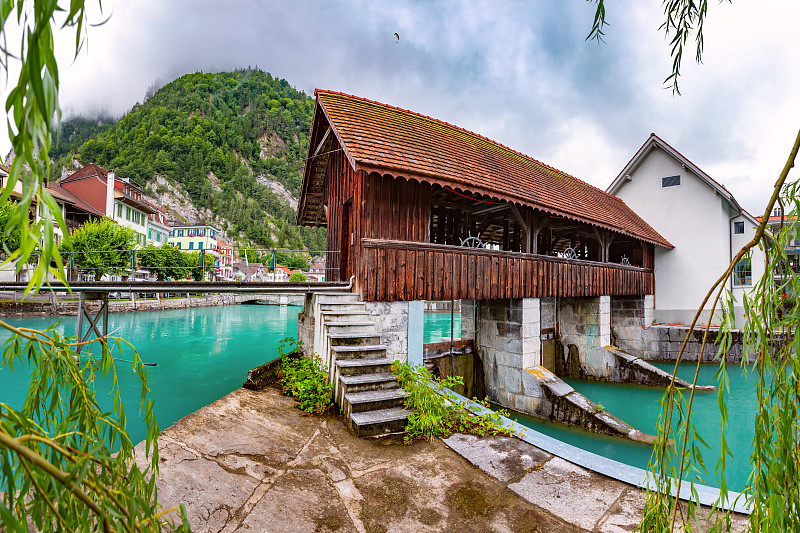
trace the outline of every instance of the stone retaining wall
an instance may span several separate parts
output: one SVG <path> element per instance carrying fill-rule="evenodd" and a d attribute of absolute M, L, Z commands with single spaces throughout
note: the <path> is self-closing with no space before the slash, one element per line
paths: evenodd
<path fill-rule="evenodd" d="M 144 300 L 110 300 L 109 305 L 110 312 L 115 313 L 156 310 L 176 309 L 238 304 L 251 298 L 246 295 L 225 293 L 186 298 L 156 300 L 152 299 Z M 1 302 L 0 307 L 0 316 L 10 317 L 17 316 L 77 316 L 78 304 L 77 300 L 61 301 L 56 300 L 55 304 L 48 302 Z M 87 305 L 91 311 L 96 311 L 101 305 L 99 301 L 88 301 Z"/>

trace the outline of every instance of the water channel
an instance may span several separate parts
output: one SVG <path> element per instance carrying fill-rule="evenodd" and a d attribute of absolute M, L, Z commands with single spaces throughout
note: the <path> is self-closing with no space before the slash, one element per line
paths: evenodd
<path fill-rule="evenodd" d="M 241 386 L 248 370 L 275 358 L 282 338 L 296 336 L 298 307 L 233 305 L 229 306 L 113 314 L 109 318 L 109 332 L 132 342 L 145 362 L 158 364 L 148 369 L 148 378 L 154 399 L 157 422 L 162 429 Z M 756 380 L 745 375 L 738 366 L 729 366 L 730 392 L 726 397 L 732 431 L 728 432 L 728 444 L 733 455 L 726 470 L 727 485 L 734 490 L 743 489 L 750 471 L 749 457 L 754 434 L 755 390 Z M 577 390 L 645 433 L 654 433 L 661 391 L 649 388 L 577 381 L 569 382 Z M 650 458 L 650 447 L 548 423 L 513 412 L 511 417 L 536 430 L 595 453 L 645 469 Z M 695 396 L 695 421 L 710 449 L 703 453 L 710 472 L 704 484 L 717 486 L 714 470 L 721 443 L 716 393 L 702 393 Z M 139 381 L 127 371 L 130 365 L 119 362 L 117 367 L 124 404 L 128 409 L 129 432 L 134 443 L 144 438 L 145 428 L 136 413 L 139 397 Z M 16 365 L 13 377 L 5 367 L 0 367 L 0 401 L 19 408 L 28 386 L 29 371 L 21 365 Z M 426 313 L 424 342 L 437 342 L 450 335 L 450 313 Z M 6 319 L 11 324 L 42 329 L 54 322 L 52 317 Z M 56 329 L 74 336 L 76 317 L 64 317 Z M 716 366 L 702 366 L 699 380 L 700 384 L 712 384 Z M 691 381 L 694 365 L 683 365 L 678 374 Z M 460 314 L 455 313 L 454 328 L 457 337 L 460 331 Z M 10 335 L 0 330 L 0 343 Z M 661 365 L 667 370 L 672 371 L 671 365 Z"/>

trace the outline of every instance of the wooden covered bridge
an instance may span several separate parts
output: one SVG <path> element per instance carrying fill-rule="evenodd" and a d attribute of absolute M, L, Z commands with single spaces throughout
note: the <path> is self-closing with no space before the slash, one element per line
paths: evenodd
<path fill-rule="evenodd" d="M 355 411 L 361 392 L 346 393 L 354 387 L 377 387 L 390 359 L 406 358 L 413 363 L 422 363 L 423 300 L 462 300 L 462 337 L 472 339 L 482 363 L 488 397 L 502 405 L 533 414 L 546 408 L 540 386 L 531 384 L 531 370 L 556 371 L 560 362 L 602 379 L 613 365 L 603 348 L 611 343 L 611 299 L 624 299 L 652 315 L 654 287 L 654 248 L 673 246 L 616 197 L 545 164 L 474 133 L 427 116 L 343 93 L 318 91 L 297 217 L 298 224 L 327 227 L 327 247 L 329 251 L 329 281 L 354 279 L 355 302 L 308 297 L 298 328 L 306 350 L 319 352 L 331 368 L 339 402 L 346 413 L 352 406 L 355 426 L 369 423 Z M 567 348 L 560 359 L 544 348 L 556 336 Z M 398 405 L 393 393 L 372 391 L 364 397 L 371 406 L 383 395 Z M 389 424 L 390 410 L 369 424 Z"/>
<path fill-rule="evenodd" d="M 341 251 L 329 272 L 343 281 L 355 274 L 357 291 L 365 301 L 391 301 L 653 294 L 653 246 L 673 246 L 616 197 L 538 161 L 464 129 L 419 114 L 345 94 L 317 90 L 317 101 L 297 218 L 298 224 L 328 227 L 327 249 Z"/>

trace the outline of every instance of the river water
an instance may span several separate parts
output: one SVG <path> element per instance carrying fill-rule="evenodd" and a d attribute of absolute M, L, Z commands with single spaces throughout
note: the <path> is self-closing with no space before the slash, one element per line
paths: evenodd
<path fill-rule="evenodd" d="M 232 305 L 228 306 L 113 314 L 109 315 L 109 333 L 129 340 L 139 352 L 144 362 L 158 365 L 148 368 L 148 378 L 154 400 L 157 424 L 163 429 L 185 416 L 235 390 L 245 380 L 247 371 L 277 357 L 280 340 L 297 335 L 297 315 L 301 308 L 296 307 Z M 726 469 L 727 485 L 734 490 L 743 490 L 750 471 L 749 461 L 754 433 L 756 376 L 749 377 L 737 366 L 729 366 L 730 393 L 726 394 L 731 429 L 728 433 L 728 445 L 733 455 Z M 649 388 L 569 380 L 574 388 L 641 431 L 655 433 L 661 391 Z M 606 437 L 512 413 L 512 417 L 527 426 L 592 452 L 646 469 L 652 448 L 619 438 Z M 696 393 L 694 420 L 710 449 L 703 453 L 710 472 L 704 481 L 707 485 L 717 486 L 714 469 L 721 445 L 720 420 L 716 393 Z M 134 443 L 145 437 L 145 427 L 137 413 L 140 389 L 139 382 L 129 371 L 130 365 L 118 361 L 117 368 L 123 400 L 128 416 L 128 430 Z M 0 402 L 20 407 L 28 386 L 29 373 L 24 366 L 16 365 L 13 377 L 6 368 L 0 366 Z M 437 342 L 451 334 L 450 313 L 427 313 L 425 319 L 424 342 Z M 11 324 L 41 329 L 46 328 L 54 321 L 53 317 L 6 319 Z M 701 369 L 699 384 L 713 384 L 717 366 L 703 365 Z M 65 317 L 57 328 L 69 335 L 75 335 L 76 317 Z M 681 365 L 680 376 L 691 381 L 694 365 Z M 454 331 L 460 336 L 460 313 L 454 315 Z M 0 339 L 3 343 L 9 335 L 2 329 Z M 103 406 L 110 406 L 110 398 L 101 399 Z M 130 359 L 129 349 L 119 357 Z M 672 371 L 671 365 L 662 365 L 666 369 Z"/>

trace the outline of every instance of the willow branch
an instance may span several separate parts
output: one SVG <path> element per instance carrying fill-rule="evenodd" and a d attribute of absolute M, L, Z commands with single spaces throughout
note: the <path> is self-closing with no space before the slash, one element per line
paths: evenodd
<path fill-rule="evenodd" d="M 677 370 L 677 365 L 680 361 L 693 331 L 709 300 L 720 285 L 725 283 L 739 261 L 753 248 L 758 245 L 765 233 L 768 220 L 775 203 L 778 201 L 781 191 L 790 171 L 794 166 L 800 146 L 800 131 L 798 131 L 794 144 L 784 167 L 775 185 L 770 199 L 753 238 L 748 243 L 744 245 L 734 257 L 723 275 L 718 279 L 707 293 L 694 317 L 680 350 L 676 362 L 676 368 L 670 384 L 670 389 L 674 389 Z M 682 477 L 679 473 L 671 526 L 673 529 L 678 503 L 678 498 L 682 482 Z M 691 417 L 691 406 L 687 412 L 687 418 L 686 422 L 687 428 Z M 682 465 L 685 455 L 685 441 L 681 459 Z M 706 327 L 706 333 L 710 326 L 710 318 Z M 667 428 L 671 427 L 668 420 Z M 672 410 L 670 407 L 670 421 Z"/>

